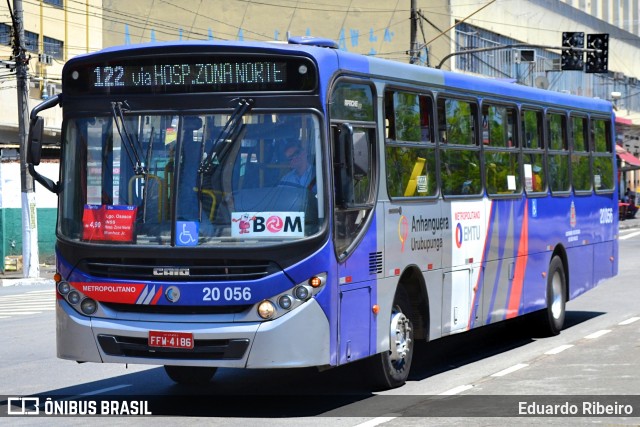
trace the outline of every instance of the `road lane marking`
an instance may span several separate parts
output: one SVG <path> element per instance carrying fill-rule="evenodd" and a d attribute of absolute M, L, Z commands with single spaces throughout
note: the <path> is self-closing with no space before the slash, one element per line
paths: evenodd
<path fill-rule="evenodd" d="M 77 400 L 82 398 L 86 396 L 90 396 L 112 391 L 124 388 L 131 387 L 131 384 L 122 384 L 124 385 L 119 385 L 106 388 L 87 392 L 72 396 L 59 399 L 61 401 L 73 400 Z"/>
<path fill-rule="evenodd" d="M 586 339 L 595 339 L 607 334 L 612 331 L 610 330 L 601 330 L 596 332 L 595 332 L 584 337 Z"/>
<path fill-rule="evenodd" d="M 631 239 L 629 238 L 635 237 L 639 235 L 640 235 L 640 231 L 639 231 L 632 233 L 621 236 L 619 236 L 619 239 L 622 240 Z"/>
<path fill-rule="evenodd" d="M 9 318 L 14 316 L 40 314 L 39 313 L 54 311 L 56 306 L 56 298 L 50 289 L 45 291 L 32 291 L 21 294 L 0 296 L 0 319 Z"/>
<path fill-rule="evenodd" d="M 106 388 L 88 392 L 80 394 L 80 396 L 89 396 L 93 395 L 100 394 L 111 391 L 129 387 L 132 385 L 130 384 L 122 384 L 124 385 L 119 385 Z"/>
<path fill-rule="evenodd" d="M 456 387 L 439 394 L 444 396 L 447 395 L 455 395 L 461 393 L 474 387 L 473 385 L 462 385 L 457 387 Z"/>
<path fill-rule="evenodd" d="M 544 353 L 544 354 L 549 355 L 553 355 L 558 354 L 574 346 L 570 344 L 566 344 L 568 345 L 563 345 L 550 350 Z"/>
<path fill-rule="evenodd" d="M 631 324 L 639 320 L 640 320 L 640 317 L 633 317 L 619 323 L 620 324 L 617 324 L 622 326 Z"/>
<path fill-rule="evenodd" d="M 501 377 L 509 374 L 529 366 L 528 364 L 517 364 L 513 366 L 498 372 L 491 375 L 493 377 Z"/>
<path fill-rule="evenodd" d="M 0 303 L 0 308 L 7 308 L 9 309 L 14 308 L 18 308 L 41 307 L 48 307 L 55 308 L 55 303 L 53 302 L 13 302 L 9 304 L 4 304 Z"/>
<path fill-rule="evenodd" d="M 357 425 L 354 427 L 374 427 L 379 425 L 393 420 L 397 418 L 398 417 L 378 417 L 373 419 Z"/>
<path fill-rule="evenodd" d="M 1 313 L 4 315 L 14 316 L 15 315 L 25 315 L 38 314 L 42 312 L 38 311 L 6 311 L 2 310 Z"/>

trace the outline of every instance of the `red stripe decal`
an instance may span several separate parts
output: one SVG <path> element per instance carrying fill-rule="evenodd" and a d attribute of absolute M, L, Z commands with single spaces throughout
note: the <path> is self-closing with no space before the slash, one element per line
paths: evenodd
<path fill-rule="evenodd" d="M 483 271 L 489 238 L 490 230 L 492 230 L 491 226 L 493 218 L 493 201 L 490 201 L 489 211 L 485 226 L 485 235 L 483 247 L 480 264 L 481 264 L 481 270 L 478 275 L 473 291 L 474 292 L 467 326 L 467 330 L 470 330 L 474 325 L 475 319 L 478 315 L 475 308 L 478 303 L 478 299 L 481 295 L 480 288 L 481 290 L 483 275 Z"/>
<path fill-rule="evenodd" d="M 163 288 L 161 285 L 158 291 L 151 302 L 151 305 L 155 305 L 159 299 L 162 294 Z"/>
<path fill-rule="evenodd" d="M 145 284 L 131 284 L 88 282 L 71 282 L 72 286 L 85 295 L 98 301 L 105 302 L 110 302 L 131 304 L 135 303 L 141 293 L 145 289 Z"/>
<path fill-rule="evenodd" d="M 508 319 L 516 317 L 519 311 L 523 288 L 525 274 L 528 258 L 528 203 L 525 202 L 523 220 L 521 230 L 513 282 L 512 283 L 506 318 Z"/>

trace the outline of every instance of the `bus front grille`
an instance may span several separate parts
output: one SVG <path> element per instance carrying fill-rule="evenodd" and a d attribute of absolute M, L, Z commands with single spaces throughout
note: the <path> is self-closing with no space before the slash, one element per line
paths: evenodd
<path fill-rule="evenodd" d="M 172 281 L 217 282 L 258 280 L 282 270 L 274 262 L 263 260 L 197 260 L 135 259 L 88 259 L 82 261 L 78 267 L 91 276 L 110 279 L 136 280 L 147 281 Z"/>
<path fill-rule="evenodd" d="M 194 340 L 194 349 L 158 348 L 149 346 L 147 338 L 128 337 L 108 335 L 98 335 L 98 341 L 103 351 L 108 355 L 141 358 L 196 360 L 237 360 L 243 357 L 249 345 L 249 339 L 211 340 Z"/>
<path fill-rule="evenodd" d="M 142 304 L 126 304 L 122 303 L 100 302 L 101 305 L 115 312 L 124 313 L 129 313 L 183 315 L 209 315 L 232 314 L 242 313 L 249 309 L 252 305 L 231 305 L 209 306 L 170 305 Z"/>

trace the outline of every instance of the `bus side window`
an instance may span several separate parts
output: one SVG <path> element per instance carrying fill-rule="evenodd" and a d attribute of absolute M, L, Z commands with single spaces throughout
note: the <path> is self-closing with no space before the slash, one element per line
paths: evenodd
<path fill-rule="evenodd" d="M 568 143 L 566 129 L 566 117 L 563 113 L 547 113 L 548 129 L 548 145 L 549 149 L 548 156 L 548 171 L 549 183 L 552 193 L 556 192 L 568 192 L 571 188 L 571 183 L 569 180 L 569 156 Z"/>
<path fill-rule="evenodd" d="M 519 140 L 515 131 L 515 126 L 517 118 L 517 112 L 516 107 L 500 105 L 491 105 L 487 103 L 482 107 L 484 158 L 486 175 L 485 180 L 487 191 L 490 195 L 520 194 L 521 190 L 519 151 Z"/>
<path fill-rule="evenodd" d="M 521 115 L 521 120 L 523 135 L 523 170 L 525 190 L 527 194 L 532 193 L 542 193 L 546 194 L 547 184 L 543 139 L 542 134 L 542 112 L 523 109 Z"/>
<path fill-rule="evenodd" d="M 429 139 L 433 133 L 431 129 L 433 112 L 433 102 L 430 96 L 404 91 L 390 90 L 385 93 L 385 118 L 393 127 L 388 129 L 388 136 L 385 143 L 387 191 L 390 197 L 394 198 L 405 197 L 428 197 L 437 195 L 436 158 L 435 143 Z"/>
<path fill-rule="evenodd" d="M 571 116 L 572 143 L 571 169 L 572 184 L 575 191 L 584 192 L 591 192 L 592 188 L 592 175 L 591 168 L 587 118 L 585 117 Z"/>
<path fill-rule="evenodd" d="M 591 119 L 591 130 L 593 141 L 594 152 L 592 153 L 593 157 L 594 175 L 594 187 L 596 191 L 613 191 L 615 187 L 615 179 L 613 167 L 613 163 L 611 157 L 613 147 L 611 142 L 610 121 L 606 119 Z"/>
<path fill-rule="evenodd" d="M 446 139 L 441 138 L 441 144 L 439 148 L 440 158 L 440 172 L 442 192 L 445 196 L 454 196 L 461 195 L 468 196 L 481 194 L 482 187 L 480 152 L 475 136 L 477 108 L 476 104 L 468 101 L 441 97 L 438 101 L 438 108 L 439 132 L 443 132 L 443 123 L 446 134 Z"/>

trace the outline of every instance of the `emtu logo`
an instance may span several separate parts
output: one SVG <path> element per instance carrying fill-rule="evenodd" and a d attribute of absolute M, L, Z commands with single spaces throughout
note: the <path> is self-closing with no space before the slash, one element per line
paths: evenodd
<path fill-rule="evenodd" d="M 461 248 L 463 239 L 463 232 L 462 227 L 460 223 L 458 223 L 456 229 L 455 240 L 457 248 Z"/>
<path fill-rule="evenodd" d="M 461 248 L 463 242 L 476 241 L 481 240 L 481 227 L 477 225 L 467 226 L 463 227 L 459 222 L 456 227 L 456 231 L 455 238 L 457 248 Z"/>

